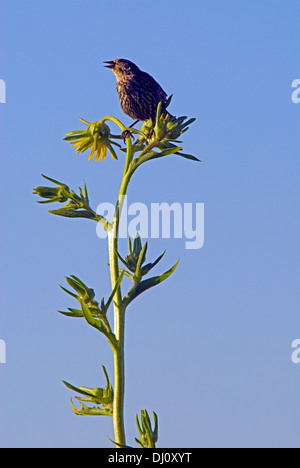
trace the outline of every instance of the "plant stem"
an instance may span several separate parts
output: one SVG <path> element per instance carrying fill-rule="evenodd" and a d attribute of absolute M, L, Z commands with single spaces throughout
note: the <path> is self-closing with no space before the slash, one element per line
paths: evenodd
<path fill-rule="evenodd" d="M 125 360 L 124 351 L 125 313 L 126 307 L 123 306 L 122 301 L 121 287 L 119 287 L 114 298 L 114 333 L 117 340 L 117 345 L 113 347 L 114 359 L 114 391 L 113 414 L 114 435 L 116 444 L 126 445 L 124 421 L 124 405 L 125 383 Z M 118 239 L 119 225 L 123 202 L 124 197 L 126 193 L 130 177 L 128 173 L 128 168 L 132 158 L 132 149 L 130 136 L 126 137 L 127 151 L 126 159 L 123 176 L 115 209 L 113 222 L 108 231 L 108 238 L 109 260 L 112 288 L 114 288 L 119 276 L 119 269 L 117 253 L 118 249 Z M 117 124 L 122 132 L 126 129 L 118 120 L 107 116 L 104 120 L 110 120 Z"/>
<path fill-rule="evenodd" d="M 115 295 L 114 304 L 114 333 L 117 340 L 117 345 L 113 348 L 114 358 L 114 391 L 113 414 L 114 436 L 117 443 L 124 445 L 126 444 L 124 422 L 124 402 L 125 380 L 124 344 L 125 316 L 125 309 L 122 305 L 122 296 L 119 288 Z M 117 232 L 117 220 L 114 220 L 112 228 L 109 232 L 109 259 L 111 278 L 112 289 L 113 288 L 118 278 L 118 259 L 116 255 L 117 247 L 117 237 L 114 236 Z"/>
<path fill-rule="evenodd" d="M 125 369 L 124 342 L 125 320 L 125 309 L 121 308 L 120 307 L 118 316 L 116 321 L 116 313 L 115 316 L 115 323 L 117 322 L 115 333 L 118 338 L 118 346 L 114 350 L 114 391 L 113 414 L 113 421 L 115 441 L 119 444 L 125 445 L 126 443 L 124 421 L 124 405 L 125 383 Z"/>

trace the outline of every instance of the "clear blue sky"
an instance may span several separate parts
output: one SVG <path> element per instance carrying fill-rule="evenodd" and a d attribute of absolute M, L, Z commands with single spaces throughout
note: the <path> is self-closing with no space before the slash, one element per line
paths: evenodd
<path fill-rule="evenodd" d="M 103 337 L 82 322 L 63 317 L 55 311 L 73 305 L 59 287 L 66 275 L 75 274 L 95 288 L 98 297 L 107 296 L 109 289 L 106 242 L 97 238 L 94 224 L 84 220 L 75 221 L 51 216 L 32 194 L 32 188 L 42 183 L 41 173 L 63 181 L 75 189 L 86 179 L 93 207 L 104 201 L 114 202 L 123 167 L 121 156 L 118 162 L 109 159 L 104 163 L 88 162 L 85 156 L 76 156 L 67 143 L 62 141 L 65 132 L 82 127 L 77 119 L 97 120 L 110 113 L 130 125 L 131 120 L 120 111 L 113 74 L 102 66 L 102 61 L 122 57 L 130 59 L 158 80 L 168 94 L 174 94 L 170 112 L 198 118 L 184 138 L 184 149 L 202 158 L 201 165 L 173 156 L 144 165 L 129 187 L 129 202 L 201 202 L 205 204 L 205 245 L 198 251 L 184 249 L 184 239 L 157 239 L 150 242 L 149 259 L 168 249 L 156 273 L 166 270 L 181 257 L 180 267 L 166 282 L 138 299 L 128 311 L 126 329 L 126 424 L 128 444 L 136 437 L 135 414 L 144 408 L 159 413 L 159 447 L 299 447 L 300 434 L 299 379 L 300 366 L 291 362 L 291 342 L 300 337 L 299 302 L 299 123 L 300 105 L 291 102 L 292 80 L 300 78 L 299 49 L 300 4 L 298 0 L 158 1 L 14 1 L 1 1 L 1 57 L 0 77 L 7 85 L 7 104 L 0 104 L 1 134 L 1 294 L 0 339 L 6 340 L 7 364 L 0 364 L 0 446 L 5 447 L 112 447 L 106 435 L 113 437 L 111 419 L 75 417 L 68 402 L 72 393 L 60 382 L 64 379 L 76 385 L 95 387 L 104 383 L 100 364 L 104 364 L 112 376 L 112 352 Z"/>

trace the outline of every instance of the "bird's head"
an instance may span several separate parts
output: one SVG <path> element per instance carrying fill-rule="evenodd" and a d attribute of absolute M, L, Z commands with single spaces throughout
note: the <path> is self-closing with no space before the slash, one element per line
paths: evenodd
<path fill-rule="evenodd" d="M 105 67 L 110 68 L 116 76 L 117 80 L 121 80 L 124 77 L 132 76 L 140 71 L 138 67 L 132 62 L 126 59 L 114 59 L 116 60 L 108 61 L 103 62 L 106 63 Z"/>

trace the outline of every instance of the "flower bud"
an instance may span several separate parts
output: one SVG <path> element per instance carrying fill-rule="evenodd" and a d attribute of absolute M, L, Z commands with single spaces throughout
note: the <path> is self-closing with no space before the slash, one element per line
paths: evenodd
<path fill-rule="evenodd" d="M 56 187 L 53 187 L 39 186 L 34 189 L 33 194 L 38 194 L 41 198 L 45 198 L 49 200 L 46 201 L 39 201 L 39 203 L 45 203 L 58 202 L 63 203 L 67 201 L 69 197 L 69 188 L 66 184 L 61 184 Z"/>

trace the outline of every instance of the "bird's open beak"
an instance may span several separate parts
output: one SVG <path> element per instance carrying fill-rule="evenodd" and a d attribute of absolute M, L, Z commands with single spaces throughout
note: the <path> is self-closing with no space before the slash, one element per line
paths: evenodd
<path fill-rule="evenodd" d="M 105 61 L 102 63 L 106 63 L 108 65 L 103 65 L 106 67 L 112 69 L 115 67 L 115 62 L 113 61 Z"/>

